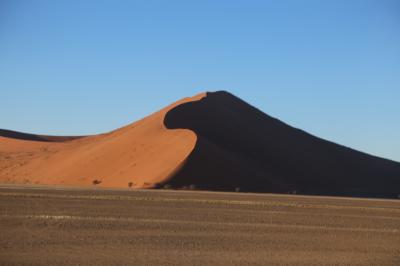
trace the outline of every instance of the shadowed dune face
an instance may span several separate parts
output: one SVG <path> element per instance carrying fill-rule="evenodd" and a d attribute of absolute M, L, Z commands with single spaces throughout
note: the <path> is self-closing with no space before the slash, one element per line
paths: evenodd
<path fill-rule="evenodd" d="M 236 97 L 226 92 L 209 93 L 201 100 L 182 104 L 172 109 L 166 114 L 164 122 L 166 127 L 170 129 L 183 128 L 193 130 L 197 136 L 197 142 L 193 151 L 188 158 L 184 167 L 171 178 L 169 182 L 172 186 L 186 186 L 193 183 L 200 188 L 222 190 L 231 190 L 239 186 L 241 190 L 269 192 L 279 192 L 296 191 L 301 193 L 316 194 L 362 196 L 396 197 L 400 190 L 400 164 L 372 156 L 320 139 L 302 131 L 289 126 L 265 114 Z"/>

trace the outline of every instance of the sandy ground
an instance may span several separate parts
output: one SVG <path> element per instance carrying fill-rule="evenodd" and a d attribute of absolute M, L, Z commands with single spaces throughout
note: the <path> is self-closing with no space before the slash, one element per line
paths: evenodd
<path fill-rule="evenodd" d="M 1 186 L 0 191 L 0 265 L 7 265 L 159 265 L 288 265 L 400 265 L 400 200 L 377 200 L 324 197 L 291 196 L 267 194 L 198 192 L 184 191 L 149 190 L 74 189 L 59 187 L 55 188 L 27 186 Z"/>

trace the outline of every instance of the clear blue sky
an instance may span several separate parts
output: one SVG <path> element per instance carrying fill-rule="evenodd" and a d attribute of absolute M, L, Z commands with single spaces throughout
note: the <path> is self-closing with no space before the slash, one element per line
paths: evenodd
<path fill-rule="evenodd" d="M 87 134 L 105 132 L 132 122 L 180 98 L 203 91 L 228 90 L 271 115 L 318 136 L 376 155 L 400 161 L 400 2 L 380 0 L 310 1 L 149 1 L 54 1 L 2 0 L 0 4 L 0 128 L 46 134 Z"/>

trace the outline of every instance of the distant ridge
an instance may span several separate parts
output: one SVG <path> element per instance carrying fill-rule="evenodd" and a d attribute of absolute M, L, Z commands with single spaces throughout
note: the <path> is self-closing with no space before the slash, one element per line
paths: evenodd
<path fill-rule="evenodd" d="M 146 188 L 157 188 L 166 185 L 173 188 L 182 188 L 186 187 L 209 190 L 289 193 L 396 198 L 400 193 L 400 163 L 369 155 L 319 138 L 297 129 L 269 116 L 233 95 L 224 91 L 200 94 L 190 98 L 185 98 L 147 117 L 132 124 L 105 134 L 81 137 L 56 137 L 28 134 L 0 129 L 0 183 L 27 183 L 87 186 Z M 45 144 L 31 145 L 36 142 Z M 19 149 L 12 149 L 17 145 Z"/>
<path fill-rule="evenodd" d="M 20 132 L 10 130 L 0 129 L 0 136 L 3 137 L 18 139 L 23 140 L 34 141 L 55 142 L 60 142 L 67 141 L 84 137 L 85 136 L 57 136 L 39 135 Z"/>

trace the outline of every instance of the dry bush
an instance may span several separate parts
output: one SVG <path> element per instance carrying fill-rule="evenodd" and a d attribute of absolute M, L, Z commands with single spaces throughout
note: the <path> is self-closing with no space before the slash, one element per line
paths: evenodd
<path fill-rule="evenodd" d="M 164 184 L 163 189 L 172 189 L 172 186 L 169 184 Z"/>
<path fill-rule="evenodd" d="M 96 179 L 92 181 L 92 183 L 93 185 L 97 185 L 101 183 L 103 181 Z"/>

